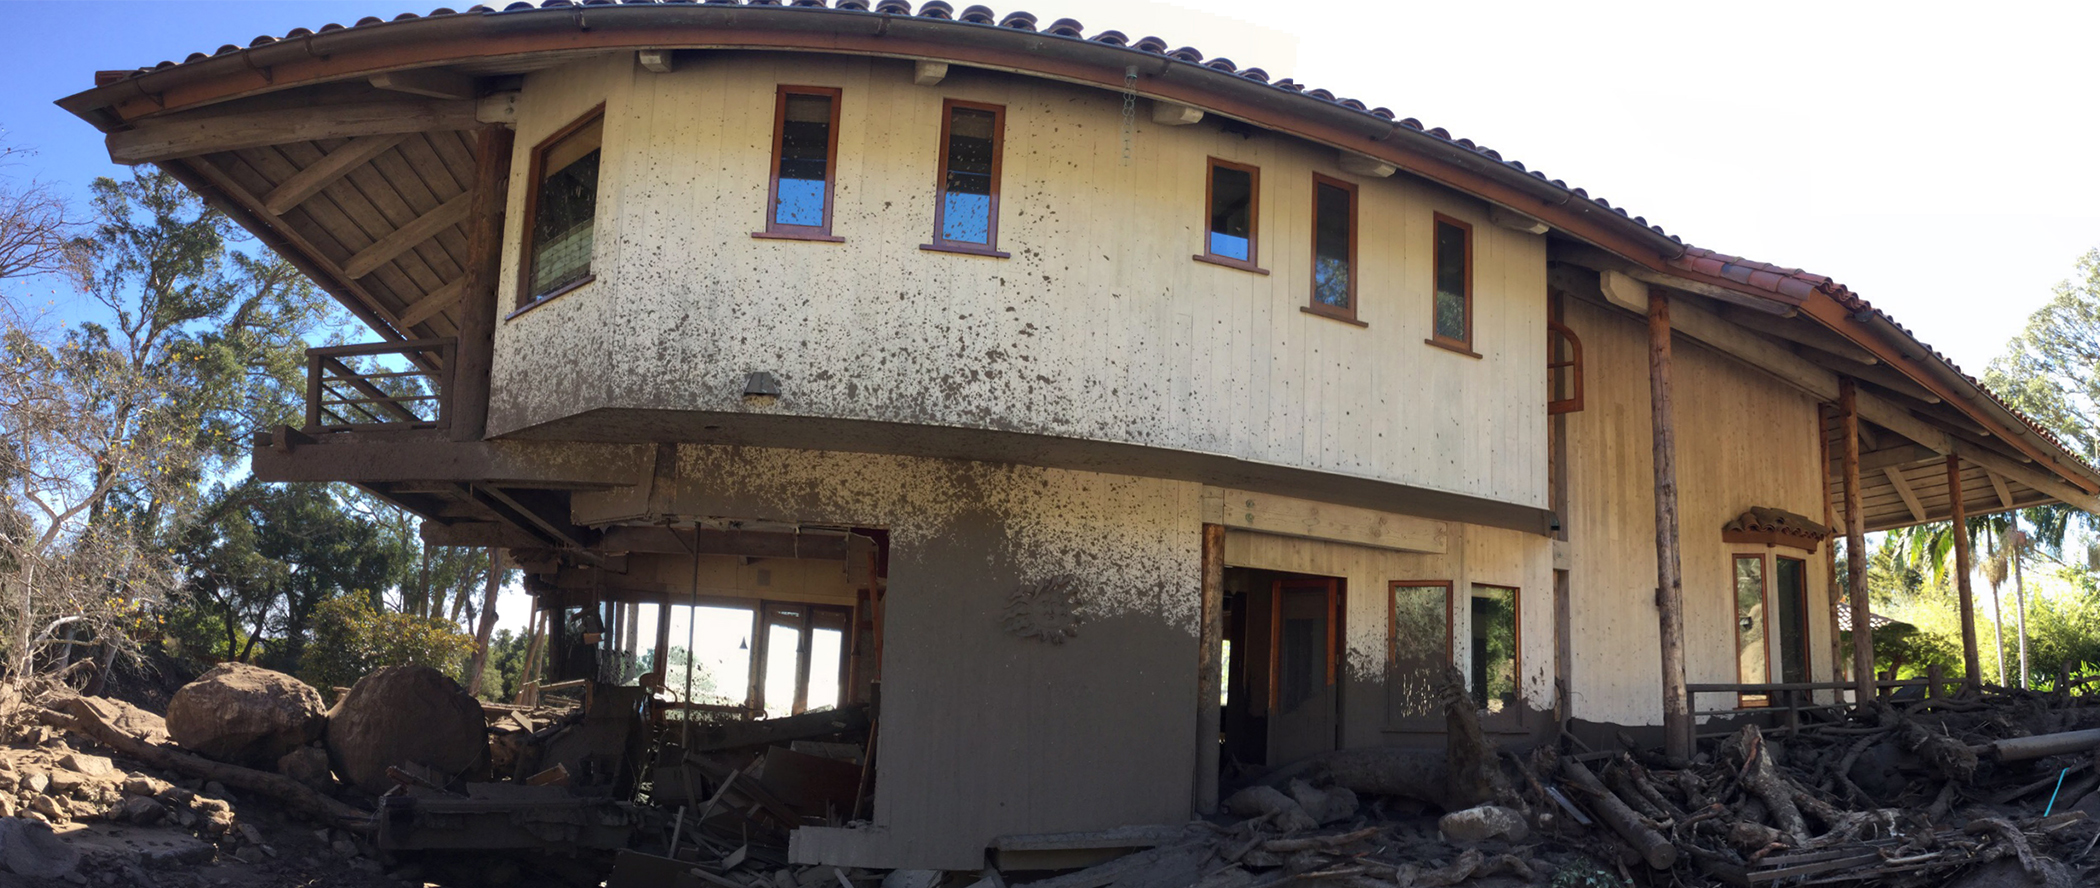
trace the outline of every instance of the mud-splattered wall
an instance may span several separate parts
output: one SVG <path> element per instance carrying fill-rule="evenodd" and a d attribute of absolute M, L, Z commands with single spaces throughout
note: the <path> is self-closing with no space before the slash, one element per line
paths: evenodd
<path fill-rule="evenodd" d="M 1118 94 L 958 67 L 937 87 L 913 86 L 908 61 L 726 52 L 694 59 L 667 76 L 641 71 L 627 54 L 583 61 L 529 75 L 520 102 L 518 177 L 532 144 L 602 101 L 607 111 L 593 282 L 500 325 L 490 430 L 513 433 L 601 408 L 867 420 L 1117 442 L 1375 479 L 1534 507 L 1545 506 L 1544 238 L 1492 225 L 1482 202 L 1405 175 L 1384 179 L 1344 174 L 1334 151 L 1266 133 L 1226 131 L 1215 118 L 1186 128 L 1153 124 L 1142 101 L 1127 131 Z M 762 240 L 777 84 L 829 85 L 843 89 L 834 228 L 843 243 Z M 998 245 L 1011 259 L 929 252 L 940 104 L 951 96 L 1007 106 Z M 1356 181 L 1361 187 L 1358 290 L 1362 327 L 1308 314 L 1312 173 Z M 1192 261 L 1202 249 L 1207 155 L 1260 166 L 1259 274 Z M 1431 323 L 1431 222 L 1436 211 L 1474 223 L 1475 358 L 1426 345 Z M 783 388 L 778 403 L 754 408 L 740 397 L 750 371 L 772 372 Z M 506 280 L 515 278 L 524 186 L 514 181 Z"/>
<path fill-rule="evenodd" d="M 1570 299 L 1566 320 L 1584 341 L 1586 409 L 1568 416 L 1570 482 L 1567 526 L 1572 558 L 1573 714 L 1578 718 L 1632 725 L 1660 724 L 1662 700 L 1657 617 L 1651 429 L 1645 324 L 1628 314 Z M 1688 681 L 1695 683 L 1738 682 L 1732 553 L 1771 554 L 1761 545 L 1729 545 L 1721 539 L 1721 526 L 1752 506 L 1774 507 L 1824 520 L 1816 401 L 1752 368 L 1679 337 L 1674 341 L 1678 479 Z M 1808 660 L 1812 680 L 1830 680 L 1826 553 L 1779 548 L 1777 554 L 1807 559 Z M 1729 701 L 1705 695 L 1699 707 L 1713 708 Z"/>
<path fill-rule="evenodd" d="M 1194 484 L 1037 468 L 862 454 L 683 446 L 671 503 L 677 514 L 886 528 L 891 532 L 874 829 L 798 830 L 796 844 L 832 863 L 969 869 L 982 866 L 984 848 L 999 834 L 1106 828 L 1131 823 L 1177 822 L 1188 817 L 1194 768 L 1200 557 L 1200 489 Z M 1014 591 L 1052 578 L 1070 581 L 1082 620 L 1075 637 L 1058 644 L 1017 635 L 1002 627 L 1002 611 Z M 578 497 L 578 520 L 630 509 L 617 493 Z"/>

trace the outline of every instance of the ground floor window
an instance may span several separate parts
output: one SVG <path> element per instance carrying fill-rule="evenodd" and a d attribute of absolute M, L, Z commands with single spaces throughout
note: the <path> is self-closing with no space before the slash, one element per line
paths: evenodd
<path fill-rule="evenodd" d="M 1515 711 L 1519 692 L 1519 650 L 1518 589 L 1511 587 L 1473 585 L 1469 601 L 1470 631 L 1469 686 L 1477 708 L 1491 715 Z"/>
<path fill-rule="evenodd" d="M 839 706 L 844 697 L 848 663 L 847 632 L 853 610 L 844 606 L 783 602 L 722 600 L 690 605 L 674 603 L 669 608 L 663 689 L 667 697 L 689 711 L 738 713 L 761 718 L 776 718 Z M 653 622 L 644 617 L 643 635 L 654 632 Z M 642 671 L 655 671 L 651 662 Z"/>

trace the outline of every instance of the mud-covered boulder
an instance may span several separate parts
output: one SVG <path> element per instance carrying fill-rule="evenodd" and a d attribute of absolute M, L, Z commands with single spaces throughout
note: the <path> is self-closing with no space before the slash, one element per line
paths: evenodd
<path fill-rule="evenodd" d="M 485 768 L 489 749 L 482 706 L 456 682 L 434 669 L 422 665 L 381 668 L 358 681 L 329 712 L 325 744 L 334 772 L 344 781 L 374 795 L 393 787 L 386 768 L 413 763 L 453 776 Z"/>
<path fill-rule="evenodd" d="M 319 692 L 287 674 L 232 661 L 215 667 L 174 694 L 165 719 L 168 734 L 180 746 L 215 760 L 268 769 L 287 753 L 321 737 L 327 712 Z"/>

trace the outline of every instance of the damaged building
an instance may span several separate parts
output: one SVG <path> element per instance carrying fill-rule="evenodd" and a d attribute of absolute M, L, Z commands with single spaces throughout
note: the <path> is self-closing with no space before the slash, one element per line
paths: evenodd
<path fill-rule="evenodd" d="M 501 547 L 528 574 L 549 682 L 585 682 L 584 730 L 511 765 L 523 776 L 560 763 L 572 790 L 668 807 L 730 805 L 781 831 L 793 863 L 970 870 L 999 854 L 1054 853 L 1003 838 L 1188 821 L 1249 775 L 1331 750 L 1444 743 L 1440 681 L 1456 665 L 1489 736 L 1508 743 L 1628 730 L 1682 751 L 1715 714 L 1780 713 L 1874 691 L 1866 634 L 1842 645 L 1839 617 L 1867 616 L 1838 589 L 1832 538 L 2054 502 L 2094 509 L 2100 473 L 1864 300 L 1828 278 L 1695 248 L 1579 189 L 1404 116 L 1157 40 L 939 2 L 631 3 L 552 1 L 298 31 L 134 71 L 109 71 L 58 104 L 104 131 L 116 162 L 159 165 L 302 269 L 372 329 L 371 343 L 311 350 L 305 422 L 259 435 L 252 470 L 263 480 L 350 482 L 421 516 L 429 544 Z M 504 791 L 387 805 L 396 847 L 445 846 L 440 828 L 503 809 Z M 739 785 L 740 770 L 701 751 L 758 747 L 768 774 L 794 774 L 793 799 Z"/>

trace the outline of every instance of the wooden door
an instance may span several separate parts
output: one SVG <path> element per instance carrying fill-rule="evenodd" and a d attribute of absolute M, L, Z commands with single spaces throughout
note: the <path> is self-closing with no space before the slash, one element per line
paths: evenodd
<path fill-rule="evenodd" d="M 1333 578 L 1308 578 L 1275 581 L 1272 592 L 1270 695 L 1267 754 L 1269 765 L 1276 766 L 1336 748 L 1338 731 L 1339 581 Z"/>

